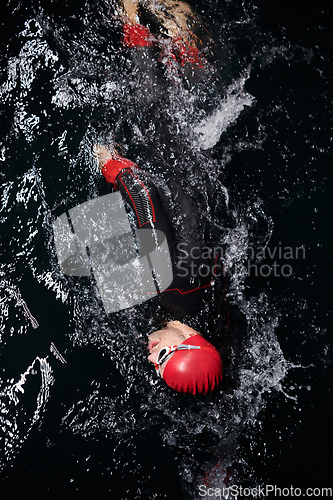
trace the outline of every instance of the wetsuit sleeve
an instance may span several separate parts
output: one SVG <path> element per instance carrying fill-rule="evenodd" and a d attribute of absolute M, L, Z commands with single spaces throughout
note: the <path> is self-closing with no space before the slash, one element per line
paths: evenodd
<path fill-rule="evenodd" d="M 114 156 L 107 161 L 102 168 L 102 172 L 107 182 L 116 185 L 116 180 L 118 176 L 124 169 L 128 169 L 134 167 L 138 167 L 132 161 L 122 157 Z"/>
<path fill-rule="evenodd" d="M 189 238 L 188 232 L 184 231 L 184 241 L 178 231 L 177 238 L 171 223 L 171 218 L 162 202 L 157 188 L 153 180 L 144 172 L 137 169 L 126 169 L 118 176 L 115 188 L 119 190 L 124 200 L 130 205 L 135 216 L 137 229 L 145 228 L 161 232 L 166 237 L 172 262 L 173 280 L 168 288 L 160 293 L 160 299 L 163 306 L 170 310 L 178 317 L 182 317 L 197 311 L 203 304 L 203 299 L 206 289 L 211 285 L 210 258 L 208 269 L 201 276 L 200 271 L 204 263 L 200 251 L 199 243 L 195 237 L 197 231 L 192 228 L 192 234 Z M 189 214 L 185 212 L 184 216 L 185 220 Z M 190 202 L 187 208 L 191 209 Z"/>
<path fill-rule="evenodd" d="M 153 181 L 147 174 L 137 168 L 135 169 L 125 169 L 117 178 L 115 187 L 121 194 L 123 198 L 131 207 L 135 215 L 137 228 L 149 227 L 156 230 L 162 231 L 165 235 L 167 239 L 169 247 L 173 245 L 175 239 L 170 221 L 162 205 L 159 193 Z"/>

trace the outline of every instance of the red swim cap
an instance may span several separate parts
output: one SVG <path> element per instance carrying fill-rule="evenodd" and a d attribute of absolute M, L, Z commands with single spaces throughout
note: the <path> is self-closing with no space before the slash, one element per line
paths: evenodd
<path fill-rule="evenodd" d="M 129 48 L 140 47 L 146 47 L 152 45 L 151 34 L 149 29 L 139 24 L 131 25 L 126 23 L 123 27 L 124 34 L 123 41 L 124 45 Z"/>
<path fill-rule="evenodd" d="M 222 381 L 222 371 L 223 365 L 220 355 L 215 347 L 205 339 L 199 335 L 195 335 L 185 340 L 182 344 L 201 346 L 201 349 L 176 351 L 168 361 L 165 367 L 162 377 L 171 388 L 179 392 L 193 394 L 206 394 L 214 389 Z"/>
<path fill-rule="evenodd" d="M 126 168 L 130 168 L 134 166 L 137 167 L 137 165 L 130 160 L 129 160 L 117 155 L 106 162 L 102 168 L 102 172 L 107 182 L 114 184 L 117 176 L 122 170 Z"/>

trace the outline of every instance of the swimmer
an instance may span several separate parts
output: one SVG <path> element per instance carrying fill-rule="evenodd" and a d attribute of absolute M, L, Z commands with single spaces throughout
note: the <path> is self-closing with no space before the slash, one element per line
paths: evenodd
<path fill-rule="evenodd" d="M 203 28 L 198 16 L 186 2 L 169 0 L 161 0 L 158 4 L 155 2 L 145 2 L 142 6 L 139 0 L 122 0 L 121 4 L 123 24 L 123 43 L 126 48 L 139 49 L 147 48 L 153 45 L 159 46 L 161 50 L 160 59 L 170 70 L 176 62 L 181 66 L 189 65 L 191 69 L 200 70 L 206 66 L 207 62 L 200 52 L 199 46 L 202 46 L 202 42 L 198 36 L 193 32 Z M 148 27 L 142 24 L 142 17 L 141 13 L 142 7 L 148 12 L 158 26 L 158 31 L 154 36 Z M 163 40 L 168 40 L 168 43 L 164 44 Z"/>
<path fill-rule="evenodd" d="M 144 2 L 143 7 L 159 21 L 161 33 L 162 31 L 169 39 L 187 41 L 194 45 L 196 37 L 192 31 L 194 27 L 200 25 L 199 17 L 193 10 L 190 5 L 183 1 L 165 0 L 160 0 L 160 3 L 152 2 Z M 132 25 L 136 25 L 140 24 L 140 14 L 139 10 L 141 6 L 140 0 L 122 0 L 121 2 L 123 9 L 123 15 L 125 22 Z"/>
<path fill-rule="evenodd" d="M 153 179 L 133 162 L 123 157 L 113 150 L 103 145 L 94 145 L 94 153 L 100 168 L 107 182 L 112 184 L 114 188 L 120 192 L 123 199 L 132 207 L 138 228 L 143 226 L 150 227 L 152 231 L 161 230 L 164 234 L 168 242 L 173 266 L 173 281 L 169 288 L 160 293 L 161 304 L 176 316 L 183 317 L 198 311 L 204 304 L 205 295 L 212 282 L 212 276 L 201 277 L 199 273 L 195 274 L 201 267 L 205 259 L 194 257 L 191 251 L 191 245 L 197 247 L 197 237 L 192 242 L 190 238 L 183 242 L 187 257 L 182 261 L 183 268 L 192 271 L 184 275 L 179 275 L 177 267 L 177 237 Z M 154 364 L 158 376 L 164 379 L 168 386 L 179 392 L 191 394 L 206 394 L 218 386 L 222 378 L 222 361 L 217 349 L 198 332 L 177 320 L 168 322 L 165 327 L 150 334 L 148 338 L 149 361 Z M 196 235 L 196 229 L 192 222 L 191 231 Z"/>

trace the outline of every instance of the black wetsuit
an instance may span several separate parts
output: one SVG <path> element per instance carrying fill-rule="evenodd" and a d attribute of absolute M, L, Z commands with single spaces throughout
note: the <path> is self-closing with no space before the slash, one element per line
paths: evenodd
<path fill-rule="evenodd" d="M 152 177 L 138 169 L 133 170 L 127 169 L 118 176 L 116 182 L 116 188 L 121 194 L 124 200 L 132 208 L 137 228 L 147 228 L 153 232 L 160 231 L 166 236 L 172 263 L 173 280 L 169 287 L 158 295 L 163 306 L 179 317 L 194 313 L 204 305 L 204 298 L 213 280 L 213 274 L 216 258 L 213 251 L 209 252 L 208 247 L 203 245 L 200 233 L 198 208 L 192 199 L 182 191 L 181 187 L 177 186 L 177 193 L 171 193 L 180 200 L 180 212 L 178 216 L 178 228 L 173 224 L 170 209 L 171 200 L 165 194 L 162 189 L 158 189 Z M 145 248 L 144 253 L 148 254 L 151 249 Z M 156 240 L 152 236 L 151 245 Z"/>

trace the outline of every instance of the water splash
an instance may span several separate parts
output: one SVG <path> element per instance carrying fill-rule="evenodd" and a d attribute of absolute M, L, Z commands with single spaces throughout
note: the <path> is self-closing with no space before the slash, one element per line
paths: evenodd
<path fill-rule="evenodd" d="M 250 76 L 250 70 L 247 70 L 244 76 L 232 83 L 228 88 L 226 92 L 226 96 L 219 105 L 217 109 L 209 116 L 204 118 L 194 126 L 193 133 L 193 146 L 198 149 L 206 150 L 214 147 L 218 142 L 223 132 L 238 119 L 244 108 L 253 106 L 255 99 L 244 89 L 246 82 Z"/>
<path fill-rule="evenodd" d="M 50 388 L 54 382 L 53 373 L 51 368 L 46 358 L 42 358 L 36 357 L 29 367 L 20 376 L 18 382 L 8 381 L 6 386 L 3 381 L 0 390 L 0 423 L 2 447 L 2 456 L 0 462 L 0 468 L 2 469 L 8 461 L 12 459 L 28 437 L 32 428 L 40 419 L 50 395 Z M 40 375 L 40 388 L 36 398 L 35 411 L 29 415 L 25 407 L 21 404 L 20 397 L 25 391 L 25 385 L 28 379 L 38 374 L 38 367 Z"/>

